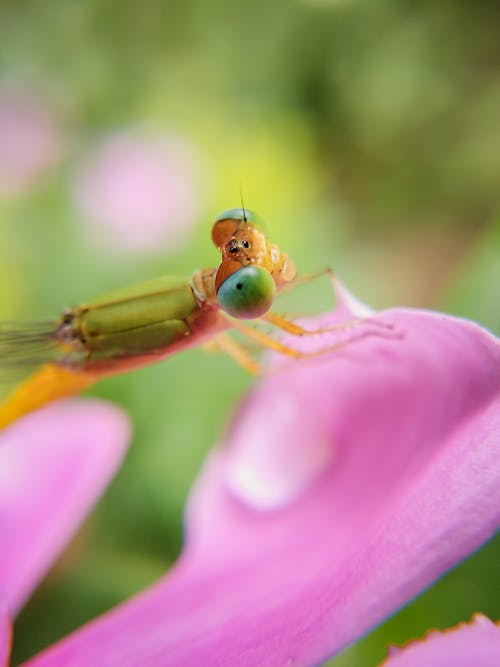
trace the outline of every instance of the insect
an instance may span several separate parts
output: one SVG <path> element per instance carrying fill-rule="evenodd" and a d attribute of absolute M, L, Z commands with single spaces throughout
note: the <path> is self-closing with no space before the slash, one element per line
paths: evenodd
<path fill-rule="evenodd" d="M 212 240 L 222 255 L 218 268 L 198 270 L 186 281 L 173 276 L 164 276 L 110 293 L 83 304 L 64 310 L 58 321 L 24 330 L 18 327 L 0 328 L 0 368 L 36 353 L 36 359 L 42 362 L 38 370 L 19 385 L 0 407 L 0 428 L 53 400 L 78 393 L 102 378 L 150 364 L 183 350 L 211 340 L 212 346 L 227 353 L 251 373 L 259 373 L 260 367 L 246 348 L 227 335 L 227 329 L 235 328 L 258 344 L 295 358 L 310 356 L 283 344 L 270 335 L 247 324 L 245 320 L 263 321 L 289 333 L 299 335 L 315 334 L 269 311 L 278 292 L 299 282 L 293 261 L 268 239 L 257 223 L 255 214 L 243 208 L 227 210 L 217 217 L 212 228 Z"/>

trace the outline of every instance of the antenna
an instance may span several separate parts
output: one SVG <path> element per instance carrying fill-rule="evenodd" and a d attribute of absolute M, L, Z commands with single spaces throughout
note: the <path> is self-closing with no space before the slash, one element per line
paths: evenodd
<path fill-rule="evenodd" d="M 243 219 L 246 223 L 248 221 L 247 218 L 244 203 L 243 197 L 242 184 L 240 180 L 240 197 L 243 214 Z"/>

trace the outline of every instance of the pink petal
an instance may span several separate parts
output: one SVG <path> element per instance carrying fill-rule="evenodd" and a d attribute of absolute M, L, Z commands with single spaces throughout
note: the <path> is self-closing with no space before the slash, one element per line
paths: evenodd
<path fill-rule="evenodd" d="M 476 614 L 470 624 L 462 624 L 456 628 L 443 632 L 433 632 L 427 635 L 425 640 L 413 642 L 404 648 L 393 650 L 390 656 L 381 667 L 450 667 L 498 667 L 500 663 L 500 627 L 484 616 Z"/>
<path fill-rule="evenodd" d="M 0 667 L 8 667 L 12 640 L 12 628 L 4 605 L 0 601 Z"/>
<path fill-rule="evenodd" d="M 129 435 L 129 427 L 126 417 L 115 407 L 93 401 L 59 403 L 24 418 L 3 431 L 0 436 L 0 574 L 0 598 L 4 598 L 11 614 L 15 614 L 54 561 L 113 476 L 122 458 Z"/>
<path fill-rule="evenodd" d="M 258 384 L 241 409 L 224 447 L 210 455 L 192 493 L 187 515 L 187 545 L 180 563 L 165 579 L 150 590 L 78 632 L 29 663 L 33 667 L 98 664 L 102 667 L 237 666 L 314 665 L 336 652 L 384 618 L 490 537 L 500 523 L 500 347 L 497 339 L 473 323 L 425 311 L 398 309 L 379 314 L 377 320 L 394 325 L 391 331 L 370 319 L 350 332 L 323 335 L 300 342 L 305 348 L 357 338 L 352 345 L 315 361 L 292 364 Z M 341 312 L 350 306 L 344 297 Z"/>

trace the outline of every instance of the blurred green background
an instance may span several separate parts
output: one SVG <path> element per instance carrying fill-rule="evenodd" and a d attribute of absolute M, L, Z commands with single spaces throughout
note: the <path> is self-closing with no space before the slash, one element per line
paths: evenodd
<path fill-rule="evenodd" d="M 0 307 L 1 319 L 48 319 L 67 306 L 110 289 L 168 272 L 188 275 L 197 267 L 214 265 L 217 257 L 210 241 L 211 222 L 219 211 L 239 205 L 241 183 L 246 205 L 265 216 L 270 236 L 295 258 L 301 273 L 331 265 L 361 299 L 379 308 L 402 305 L 436 308 L 475 319 L 500 333 L 500 6 L 495 2 L 379 0 L 228 1 L 80 0 L 4 0 L 0 8 Z M 133 418 L 135 440 L 124 465 L 88 521 L 16 623 L 14 658 L 16 663 L 160 577 L 182 547 L 182 504 L 207 450 L 222 438 L 226 421 L 253 380 L 227 358 L 194 350 L 132 375 L 104 381 L 90 393 L 120 403 Z M 386 654 L 386 645 L 422 635 L 428 628 L 451 626 L 479 610 L 497 619 L 500 614 L 500 567 L 498 538 L 362 641 L 328 664 L 336 666 L 376 665 Z M 141 247 L 133 214 L 120 230 L 115 209 L 136 207 L 140 218 L 140 201 L 127 202 L 135 180 L 157 169 L 176 205 L 170 209 L 159 188 L 157 210 L 152 210 L 149 247 Z M 140 175 L 118 168 L 102 193 L 92 179 L 103 153 L 118 138 L 136 150 L 142 140 L 148 142 L 141 159 L 147 162 L 153 144 L 162 148 Z M 328 285 L 299 292 L 286 306 L 297 313 L 331 307 Z M 185 163 L 177 183 L 175 166 L 180 154 Z M 136 236 L 126 245 L 122 242 L 132 228 Z M 89 210 L 92 195 L 102 210 Z M 181 219 L 182 230 L 171 229 Z"/>

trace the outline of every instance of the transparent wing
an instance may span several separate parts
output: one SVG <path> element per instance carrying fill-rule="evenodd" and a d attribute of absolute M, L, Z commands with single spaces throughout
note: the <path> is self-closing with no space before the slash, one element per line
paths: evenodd
<path fill-rule="evenodd" d="M 10 322 L 0 322 L 0 374 L 9 373 L 16 370 L 32 368 L 41 364 L 59 359 L 61 355 L 61 350 L 56 340 L 56 324 L 52 322 L 20 323 Z"/>

